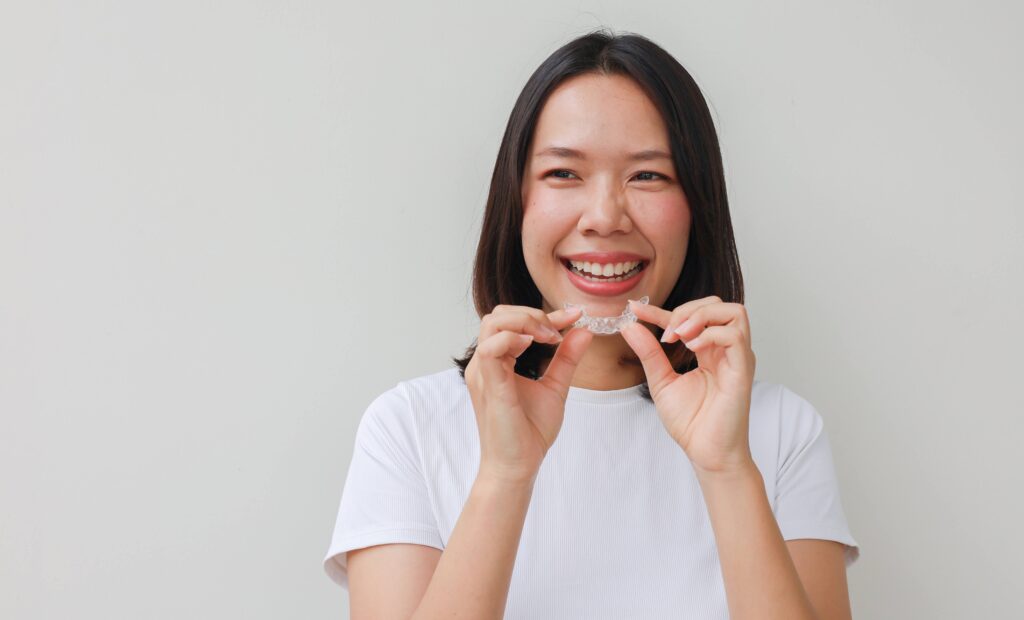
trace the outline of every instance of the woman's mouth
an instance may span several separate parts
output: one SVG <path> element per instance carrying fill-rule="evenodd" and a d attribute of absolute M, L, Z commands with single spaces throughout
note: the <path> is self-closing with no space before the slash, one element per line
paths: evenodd
<path fill-rule="evenodd" d="M 642 278 L 642 274 L 650 261 L 628 261 L 622 266 L 623 272 L 615 275 L 615 265 L 597 265 L 575 261 L 562 260 L 563 264 L 568 273 L 570 281 L 583 292 L 595 295 L 606 296 L 620 295 L 632 289 Z M 596 275 L 594 271 L 600 271 L 603 275 Z"/>
<path fill-rule="evenodd" d="M 596 275 L 591 272 L 595 270 L 592 266 L 591 271 L 583 271 L 569 261 L 565 261 L 566 267 L 573 273 L 593 282 L 619 282 L 630 278 L 640 273 L 646 266 L 646 261 L 631 261 L 631 263 L 637 263 L 632 268 L 625 271 L 620 275 L 613 274 L 609 276 L 603 275 Z"/>

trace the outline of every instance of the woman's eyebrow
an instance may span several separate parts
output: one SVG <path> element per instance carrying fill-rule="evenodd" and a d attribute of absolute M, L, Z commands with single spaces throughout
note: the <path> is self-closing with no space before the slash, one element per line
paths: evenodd
<path fill-rule="evenodd" d="M 536 157 L 548 156 L 583 160 L 587 159 L 583 152 L 571 148 L 556 146 L 550 146 L 536 153 Z M 672 160 L 671 155 L 659 149 L 647 149 L 627 155 L 626 159 L 632 161 L 644 161 L 656 159 L 665 159 Z"/>

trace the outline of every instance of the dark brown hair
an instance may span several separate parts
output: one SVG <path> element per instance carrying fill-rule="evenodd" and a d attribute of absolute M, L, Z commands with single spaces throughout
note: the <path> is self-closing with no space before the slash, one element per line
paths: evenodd
<path fill-rule="evenodd" d="M 523 216 L 521 187 L 526 158 L 539 114 L 549 94 L 563 81 L 582 74 L 619 75 L 632 78 L 645 92 L 659 110 L 666 125 L 676 173 L 692 212 L 689 244 L 680 276 L 663 307 L 670 310 L 690 300 L 716 295 L 726 302 L 743 303 L 742 278 L 728 206 L 720 148 L 710 111 L 697 84 L 680 63 L 661 47 L 637 33 L 617 35 L 603 28 L 570 41 L 550 55 L 530 77 L 513 107 L 496 159 L 473 269 L 472 286 L 475 309 L 481 318 L 501 304 L 542 308 L 542 297 L 527 269 L 522 248 L 521 227 Z M 556 345 L 535 342 L 516 360 L 515 373 L 537 380 L 542 364 L 553 356 Z M 697 367 L 694 354 L 678 342 L 662 345 L 676 371 L 682 373 Z M 463 358 L 453 358 L 463 377 L 478 343 L 474 342 Z M 640 394 L 651 400 L 649 385 L 643 383 Z M 640 365 L 635 356 L 621 362 Z"/>

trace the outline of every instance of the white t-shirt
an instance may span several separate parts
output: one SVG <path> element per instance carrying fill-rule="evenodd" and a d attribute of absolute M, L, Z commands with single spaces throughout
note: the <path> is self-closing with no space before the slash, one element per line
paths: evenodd
<path fill-rule="evenodd" d="M 667 433 L 653 405 L 634 387 L 605 391 L 570 387 L 562 426 L 537 475 L 514 566 L 504 617 L 508 619 L 728 618 L 728 608 L 714 534 L 703 495 L 688 457 Z M 470 492 L 480 465 L 479 434 L 468 390 L 456 367 L 399 383 L 373 400 L 361 419 L 324 568 L 331 579 L 348 590 L 346 551 L 386 543 L 416 543 L 444 550 Z M 844 514 L 830 447 L 821 416 L 810 403 L 783 386 L 754 380 L 750 418 L 750 449 L 784 540 L 810 538 L 844 542 L 847 567 L 860 555 Z"/>

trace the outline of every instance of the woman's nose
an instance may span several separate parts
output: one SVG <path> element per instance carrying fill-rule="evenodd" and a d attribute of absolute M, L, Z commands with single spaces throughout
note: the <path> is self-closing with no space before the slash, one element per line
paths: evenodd
<path fill-rule="evenodd" d="M 623 193 L 611 188 L 606 188 L 587 199 L 586 204 L 582 210 L 578 224 L 579 232 L 584 233 L 591 231 L 596 234 L 606 236 L 618 231 L 626 233 L 630 232 L 632 228 L 631 220 L 627 212 L 628 208 L 627 198 Z"/>

